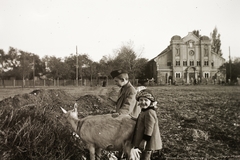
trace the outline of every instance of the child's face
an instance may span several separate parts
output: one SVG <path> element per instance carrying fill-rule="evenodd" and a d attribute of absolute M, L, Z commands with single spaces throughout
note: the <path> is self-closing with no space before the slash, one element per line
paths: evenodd
<path fill-rule="evenodd" d="M 151 102 L 148 98 L 142 97 L 140 97 L 138 103 L 141 108 L 145 108 L 144 109 L 149 107 L 151 103 Z"/>
<path fill-rule="evenodd" d="M 121 87 L 125 85 L 126 83 L 127 82 L 123 79 L 124 80 L 117 78 L 119 77 L 115 77 L 114 80 L 115 85 L 118 85 L 116 86 Z"/>

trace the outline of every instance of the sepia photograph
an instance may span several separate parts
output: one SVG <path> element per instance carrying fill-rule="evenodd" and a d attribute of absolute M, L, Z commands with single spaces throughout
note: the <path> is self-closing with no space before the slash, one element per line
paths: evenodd
<path fill-rule="evenodd" d="M 240 44 L 238 38 L 240 38 L 240 1 L 236 0 L 122 0 L 20 0 L 0 0 L 0 160 L 7 160 L 240 160 Z"/>

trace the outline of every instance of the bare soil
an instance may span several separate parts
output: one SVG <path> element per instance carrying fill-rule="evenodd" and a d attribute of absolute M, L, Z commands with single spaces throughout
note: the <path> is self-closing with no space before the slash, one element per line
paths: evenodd
<path fill-rule="evenodd" d="M 156 87 L 149 87 L 153 92 L 158 102 L 158 107 L 157 111 L 159 119 L 159 125 L 163 141 L 163 152 L 168 159 L 180 158 L 185 159 L 199 159 L 203 158 L 210 159 L 221 159 L 225 158 L 232 159 L 240 157 L 240 87 L 228 86 L 160 86 Z M 10 108 L 23 107 L 32 109 L 35 107 L 41 107 L 45 112 L 49 112 L 49 116 L 53 115 L 57 117 L 61 116 L 60 106 L 67 110 L 72 108 L 73 104 L 77 102 L 79 106 L 80 117 L 89 115 L 110 113 L 115 108 L 109 99 L 109 97 L 117 98 L 118 88 L 111 86 L 106 87 L 86 87 L 50 88 L 10 89 L 0 89 L 0 108 L 6 106 Z"/>

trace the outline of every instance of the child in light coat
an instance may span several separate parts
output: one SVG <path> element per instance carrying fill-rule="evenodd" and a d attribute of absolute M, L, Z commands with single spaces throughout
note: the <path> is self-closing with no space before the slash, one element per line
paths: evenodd
<path fill-rule="evenodd" d="M 142 90 L 136 97 L 138 103 L 141 108 L 141 112 L 138 117 L 136 126 L 135 131 L 133 137 L 133 145 L 137 148 L 141 149 L 142 151 L 141 159 L 139 160 L 150 160 L 152 151 L 159 150 L 163 149 L 162 148 L 162 142 L 160 134 L 157 115 L 155 109 L 156 102 L 154 97 L 151 91 L 147 89 L 146 90 Z"/>

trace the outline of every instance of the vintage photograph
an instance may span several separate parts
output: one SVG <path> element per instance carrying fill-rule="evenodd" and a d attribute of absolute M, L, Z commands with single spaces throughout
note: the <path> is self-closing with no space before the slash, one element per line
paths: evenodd
<path fill-rule="evenodd" d="M 0 160 L 7 160 L 240 160 L 240 49 L 239 39 L 240 18 L 240 0 L 152 0 L 148 1 L 140 0 L 34 0 L 0 0 Z"/>

